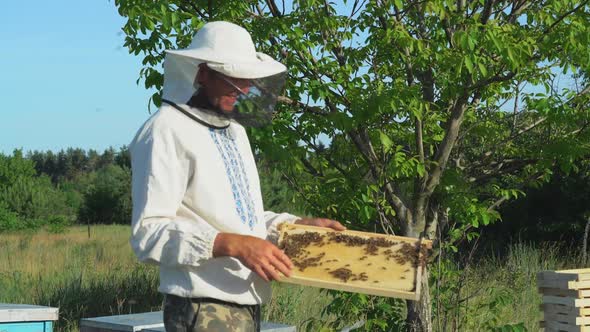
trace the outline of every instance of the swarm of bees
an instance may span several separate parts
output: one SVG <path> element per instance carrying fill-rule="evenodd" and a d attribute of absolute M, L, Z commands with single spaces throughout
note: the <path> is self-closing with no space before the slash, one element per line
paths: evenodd
<path fill-rule="evenodd" d="M 429 248 L 421 246 L 419 251 L 417 246 L 409 243 L 401 243 L 401 247 L 398 251 L 394 251 L 390 248 L 400 243 L 384 238 L 368 238 L 352 235 L 344 234 L 340 232 L 329 232 L 324 234 L 308 231 L 296 234 L 285 234 L 279 246 L 292 261 L 296 268 L 302 271 L 309 267 L 318 267 L 325 263 L 334 263 L 340 261 L 334 258 L 322 261 L 325 256 L 325 252 L 312 256 L 308 248 L 312 246 L 322 247 L 331 243 L 337 243 L 342 244 L 348 247 L 363 247 L 364 256 L 360 257 L 358 261 L 363 261 L 372 256 L 378 256 L 381 248 L 386 248 L 381 253 L 387 261 L 392 260 L 401 265 L 405 264 L 409 262 L 416 268 L 419 264 L 425 265 Z M 368 281 L 368 275 L 364 272 L 357 274 L 353 273 L 349 268 L 349 263 L 343 266 L 332 270 L 326 266 L 323 271 L 328 271 L 333 277 L 344 282 L 353 281 Z M 381 266 L 381 270 L 387 270 L 386 266 Z M 370 266 L 373 264 L 369 262 L 365 266 Z M 379 281 L 373 281 L 375 284 Z"/>

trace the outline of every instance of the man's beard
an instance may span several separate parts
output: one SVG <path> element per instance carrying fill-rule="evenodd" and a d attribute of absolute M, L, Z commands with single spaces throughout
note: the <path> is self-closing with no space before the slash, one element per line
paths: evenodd
<path fill-rule="evenodd" d="M 188 100 L 187 105 L 204 110 L 209 111 L 221 116 L 228 117 L 228 114 L 217 107 L 211 103 L 206 93 L 205 89 L 201 88 Z"/>

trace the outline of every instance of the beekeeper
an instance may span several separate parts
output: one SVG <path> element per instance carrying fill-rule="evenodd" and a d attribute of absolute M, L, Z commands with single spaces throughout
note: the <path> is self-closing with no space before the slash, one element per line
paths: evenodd
<path fill-rule="evenodd" d="M 293 262 L 275 245 L 278 238 L 277 224 L 284 222 L 322 226 L 340 230 L 345 228 L 336 221 L 319 218 L 301 219 L 294 215 L 264 211 L 256 165 L 244 126 L 261 126 L 270 122 L 276 99 L 285 85 L 286 67 L 265 54 L 256 52 L 251 36 L 245 29 L 228 22 L 209 22 L 199 29 L 188 49 L 167 51 L 164 63 L 163 105 L 141 128 L 130 145 L 132 160 L 132 185 L 133 207 L 131 245 L 140 261 L 160 265 L 160 292 L 165 293 L 164 320 L 167 331 L 258 331 L 260 327 L 260 305 L 271 297 L 270 281 L 279 279 L 279 273 L 290 275 Z"/>

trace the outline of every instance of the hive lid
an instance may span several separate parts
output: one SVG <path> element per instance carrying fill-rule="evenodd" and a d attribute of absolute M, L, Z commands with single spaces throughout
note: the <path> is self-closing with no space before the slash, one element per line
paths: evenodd
<path fill-rule="evenodd" d="M 90 327 L 120 331 L 124 331 L 133 332 L 152 328 L 163 327 L 163 311 L 158 311 L 154 312 L 112 316 L 107 316 L 81 319 L 81 326 L 85 326 Z"/>
<path fill-rule="evenodd" d="M 262 322 L 261 325 L 261 332 L 296 332 L 296 328 L 294 326 L 276 323 L 268 322 Z"/>
<path fill-rule="evenodd" d="M 52 307 L 22 304 L 14 304 L 0 303 L 0 322 L 19 322 L 42 321 L 53 321 L 58 320 L 59 309 Z"/>
<path fill-rule="evenodd" d="M 546 271 L 541 271 L 537 273 L 537 286 L 542 289 L 547 288 L 551 288 L 567 290 L 575 290 L 590 289 L 590 269 L 586 268 L 581 269 L 562 270 L 554 271 L 550 270 Z"/>
<path fill-rule="evenodd" d="M 269 322 L 261 322 L 261 332 L 296 332 L 296 330 L 295 326 L 275 323 Z M 145 329 L 141 332 L 165 332 L 165 328 L 166 327 L 162 326 L 161 327 Z"/>

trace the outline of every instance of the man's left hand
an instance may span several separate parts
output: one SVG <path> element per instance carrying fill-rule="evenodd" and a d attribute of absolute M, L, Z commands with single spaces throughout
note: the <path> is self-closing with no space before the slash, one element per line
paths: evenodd
<path fill-rule="evenodd" d="M 294 222 L 297 224 L 315 226 L 322 227 L 331 228 L 337 231 L 341 231 L 346 230 L 346 227 L 344 226 L 339 222 L 334 220 L 323 218 L 303 218 L 305 219 L 300 219 Z"/>

